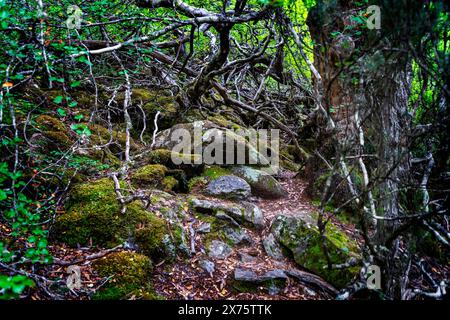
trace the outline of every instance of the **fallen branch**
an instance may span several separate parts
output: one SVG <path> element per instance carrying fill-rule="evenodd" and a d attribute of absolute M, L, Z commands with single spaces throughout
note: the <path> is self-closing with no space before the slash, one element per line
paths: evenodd
<path fill-rule="evenodd" d="M 87 261 L 90 261 L 99 259 L 109 254 L 117 251 L 123 248 L 122 244 L 110 249 L 103 250 L 97 253 L 81 258 L 70 261 L 61 260 L 56 258 L 53 260 L 53 264 L 63 266 L 77 265 Z"/>

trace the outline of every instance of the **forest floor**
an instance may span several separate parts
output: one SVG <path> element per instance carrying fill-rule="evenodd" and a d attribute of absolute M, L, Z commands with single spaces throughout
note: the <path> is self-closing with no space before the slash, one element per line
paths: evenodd
<path fill-rule="evenodd" d="M 253 240 L 251 244 L 234 246 L 232 254 L 224 260 L 212 259 L 206 255 L 206 249 L 201 236 L 196 234 L 194 242 L 196 253 L 189 258 L 179 256 L 174 263 L 167 263 L 163 261 L 155 265 L 153 280 L 154 289 L 163 299 L 210 300 L 220 299 L 239 300 L 302 300 L 331 299 L 336 298 L 321 290 L 314 290 L 292 277 L 288 278 L 284 287 L 276 292 L 270 292 L 267 287 L 261 286 L 247 292 L 239 292 L 234 285 L 234 272 L 236 268 L 253 271 L 259 275 L 275 270 L 302 270 L 292 259 L 284 257 L 280 260 L 276 260 L 267 255 L 263 245 L 263 238 L 270 233 L 270 229 L 273 219 L 279 215 L 288 215 L 299 216 L 315 224 L 312 214 L 318 208 L 307 195 L 307 183 L 292 172 L 284 172 L 278 179 L 288 193 L 287 197 L 273 200 L 254 198 L 248 199 L 260 207 L 264 214 L 265 226 L 262 230 L 248 229 L 243 227 Z M 75 291 L 65 292 L 65 299 L 88 299 L 95 291 L 104 286 L 107 280 L 97 275 L 92 266 L 93 259 L 88 258 L 105 251 L 91 246 L 74 249 L 59 243 L 50 246 L 50 250 L 56 260 L 66 262 L 62 264 L 54 263 L 46 271 L 42 270 L 42 275 L 59 283 L 63 288 L 68 275 L 67 273 L 68 261 L 74 262 L 81 269 L 82 281 L 82 288 Z M 334 217 L 330 217 L 331 222 L 360 243 L 362 240 L 354 225 L 348 221 L 343 222 Z M 435 274 L 444 275 L 450 273 L 449 266 L 438 265 L 433 259 L 425 259 L 426 264 L 430 267 Z M 200 267 L 199 261 L 206 259 L 213 261 L 215 265 L 215 271 L 210 275 Z M 34 290 L 29 298 L 34 300 L 47 299 L 46 294 L 41 290 Z M 425 288 L 430 287 L 426 278 L 418 276 L 415 281 L 415 286 Z M 197 227 L 201 222 L 195 218 L 194 213 L 190 212 L 191 217 L 185 223 L 185 229 L 189 231 L 188 224 L 194 222 L 193 226 Z"/>
<path fill-rule="evenodd" d="M 307 183 L 303 180 L 295 177 L 295 173 L 287 171 L 280 176 L 279 180 L 287 192 L 287 197 L 272 200 L 257 198 L 250 199 L 261 208 L 264 214 L 266 224 L 263 230 L 245 229 L 252 239 L 252 244 L 235 246 L 231 255 L 224 260 L 215 260 L 215 271 L 210 275 L 200 268 L 198 262 L 204 258 L 205 249 L 200 237 L 196 237 L 197 254 L 189 260 L 180 258 L 175 264 L 169 267 L 162 265 L 156 268 L 154 280 L 154 285 L 157 292 L 168 299 L 219 299 L 268 300 L 272 299 L 279 300 L 305 300 L 331 298 L 322 292 L 316 292 L 306 287 L 295 279 L 289 277 L 285 287 L 278 292 L 268 292 L 264 285 L 251 292 L 240 292 L 233 287 L 234 272 L 236 268 L 254 271 L 258 276 L 273 270 L 298 270 L 298 266 L 291 260 L 285 257 L 281 260 L 276 260 L 270 257 L 265 251 L 263 244 L 264 237 L 270 233 L 270 227 L 274 218 L 279 215 L 288 215 L 299 216 L 314 223 L 311 213 L 317 209 L 306 194 Z"/>
<path fill-rule="evenodd" d="M 153 284 L 157 293 L 166 299 L 247 299 L 252 300 L 265 299 L 298 300 L 331 298 L 321 292 L 316 292 L 306 287 L 294 278 L 289 277 L 284 288 L 278 292 L 269 294 L 267 288 L 259 287 L 255 291 L 242 293 L 233 288 L 234 269 L 239 268 L 254 271 L 257 275 L 273 270 L 297 270 L 298 266 L 293 261 L 286 258 L 276 260 L 267 255 L 262 243 L 263 238 L 270 233 L 270 227 L 274 218 L 279 214 L 301 216 L 305 219 L 312 219 L 310 213 L 316 209 L 305 192 L 307 183 L 300 178 L 295 177 L 295 173 L 287 171 L 282 173 L 279 180 L 287 192 L 287 196 L 281 199 L 269 199 L 253 198 L 249 199 L 259 206 L 264 215 L 266 224 L 264 228 L 260 230 L 244 228 L 252 240 L 252 244 L 235 246 L 231 255 L 223 260 L 214 260 L 216 270 L 210 275 L 200 268 L 198 262 L 206 257 L 206 249 L 198 233 L 195 238 L 196 254 L 189 258 L 183 257 L 178 257 L 175 263 L 168 264 L 163 261 L 155 266 Z M 104 285 L 104 279 L 98 277 L 92 267 L 92 261 L 85 258 L 102 252 L 91 247 L 86 247 L 74 249 L 61 244 L 53 244 L 50 248 L 54 257 L 60 261 L 84 261 L 77 264 L 81 269 L 83 289 L 71 293 L 72 299 L 86 299 L 92 293 Z M 67 265 L 54 264 L 48 276 L 53 279 L 59 279 L 62 283 L 67 276 Z M 43 299 L 43 293 L 35 290 L 31 299 Z"/>

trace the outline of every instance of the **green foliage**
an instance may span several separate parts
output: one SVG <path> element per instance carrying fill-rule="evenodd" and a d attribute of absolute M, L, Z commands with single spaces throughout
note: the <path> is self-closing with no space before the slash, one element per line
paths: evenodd
<path fill-rule="evenodd" d="M 47 248 L 47 231 L 43 229 L 40 224 L 41 220 L 39 209 L 41 205 L 39 202 L 34 202 L 23 193 L 18 190 L 26 184 L 21 180 L 22 173 L 18 171 L 15 172 L 10 170 L 7 163 L 1 161 L 0 166 L 0 211 L 3 213 L 0 217 L 0 222 L 5 223 L 8 231 L 7 237 L 8 245 L 0 238 L 0 261 L 6 263 L 15 263 L 20 265 L 24 263 L 50 263 L 52 259 Z M 33 282 L 23 275 L 15 275 L 8 277 L 4 276 L 0 276 L 0 298 L 14 298 L 20 295 L 25 288 L 32 286 Z"/>
<path fill-rule="evenodd" d="M 0 275 L 0 300 L 5 300 L 14 299 L 18 298 L 23 291 L 28 287 L 34 287 L 34 282 L 30 279 L 23 275 L 18 275 L 12 276 Z"/>

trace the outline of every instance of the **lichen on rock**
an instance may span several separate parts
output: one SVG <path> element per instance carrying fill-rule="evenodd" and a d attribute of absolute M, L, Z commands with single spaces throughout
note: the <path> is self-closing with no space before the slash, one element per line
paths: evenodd
<path fill-rule="evenodd" d="M 360 267 L 357 265 L 346 268 L 328 268 L 327 258 L 323 249 L 323 239 L 317 228 L 297 217 L 290 217 L 280 215 L 274 220 L 271 230 L 277 240 L 292 253 L 294 259 L 299 265 L 316 273 L 335 286 L 341 288 L 348 284 L 359 271 Z M 351 260 L 359 260 L 360 258 L 357 252 L 358 247 L 356 242 L 334 226 L 328 224 L 326 229 L 325 240 L 330 260 L 333 265 L 341 265 L 346 263 Z"/>

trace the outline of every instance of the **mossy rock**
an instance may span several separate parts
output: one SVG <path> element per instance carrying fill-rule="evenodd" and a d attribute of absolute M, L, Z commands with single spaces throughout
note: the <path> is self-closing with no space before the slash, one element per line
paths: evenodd
<path fill-rule="evenodd" d="M 280 164 L 281 167 L 290 171 L 297 172 L 301 170 L 302 168 L 302 166 L 301 165 L 291 161 L 287 160 L 282 160 L 281 159 Z"/>
<path fill-rule="evenodd" d="M 93 300 L 108 300 L 131 299 L 142 299 L 149 300 L 160 299 L 153 289 L 151 280 L 153 267 L 151 261 L 148 257 L 141 254 L 130 252 L 117 252 L 109 255 L 98 260 L 93 263 L 94 270 L 102 277 L 110 277 L 109 281 L 98 291 L 93 296 Z"/>
<path fill-rule="evenodd" d="M 238 229 L 236 226 L 232 225 L 227 221 L 205 214 L 197 213 L 196 216 L 197 219 L 205 223 L 209 223 L 211 227 L 211 231 L 202 235 L 203 243 L 204 247 L 209 247 L 212 241 L 219 240 L 225 243 L 231 247 L 235 245 L 226 235 L 224 231 L 227 227 L 231 228 Z"/>
<path fill-rule="evenodd" d="M 147 187 L 151 186 L 155 187 L 161 184 L 168 170 L 165 166 L 157 164 L 152 165 L 147 165 L 135 171 L 131 176 L 131 180 L 133 184 L 138 187 Z"/>
<path fill-rule="evenodd" d="M 36 124 L 36 128 L 40 130 L 45 138 L 49 140 L 50 143 L 44 143 L 48 146 L 52 144 L 61 147 L 67 146 L 72 142 L 68 134 L 68 129 L 64 123 L 58 119 L 54 117 L 47 115 L 39 115 L 35 120 Z"/>
<path fill-rule="evenodd" d="M 135 234 L 137 228 L 151 228 L 154 224 L 158 230 L 162 224 L 164 226 L 164 221 L 144 209 L 140 201 L 135 201 L 127 205 L 125 214 L 120 213 L 121 207 L 116 198 L 113 180 L 108 178 L 104 178 L 96 181 L 75 185 L 71 191 L 68 199 L 66 203 L 66 213 L 57 217 L 52 234 L 58 240 L 74 247 L 78 245 L 87 245 L 92 241 L 93 245 L 111 247 L 122 243 Z M 125 183 L 121 181 L 121 188 L 125 187 Z"/>
<path fill-rule="evenodd" d="M 166 251 L 163 244 L 164 236 L 168 233 L 168 229 L 164 220 L 155 216 L 151 216 L 146 224 L 140 228 L 135 231 L 135 241 L 141 251 L 146 255 L 158 260 L 162 257 Z"/>
<path fill-rule="evenodd" d="M 304 163 L 310 156 L 310 155 L 304 148 L 300 147 L 300 151 L 295 145 L 284 145 L 281 147 L 280 156 L 281 156 L 285 158 L 285 160 L 289 160 L 293 162 L 300 163 Z"/>
<path fill-rule="evenodd" d="M 180 168 L 180 164 L 177 163 L 188 164 L 193 164 L 199 161 L 201 155 L 193 154 L 184 154 L 175 152 L 165 149 L 156 149 L 151 151 L 146 155 L 145 159 L 146 163 L 151 164 L 160 164 L 166 166 L 170 168 Z"/>
<path fill-rule="evenodd" d="M 232 118 L 225 114 L 216 114 L 218 115 L 208 116 L 206 119 L 217 124 L 222 127 L 229 129 L 235 130 L 239 130 L 243 129 L 243 127 L 237 123 L 233 121 L 237 119 L 229 119 Z M 239 123 L 243 123 L 241 119 L 239 119 Z"/>
<path fill-rule="evenodd" d="M 272 232 L 277 240 L 291 252 L 295 261 L 301 266 L 314 272 L 336 287 L 341 288 L 345 287 L 358 273 L 361 267 L 357 265 L 352 267 L 340 269 L 328 269 L 326 256 L 323 249 L 323 240 L 317 228 L 297 217 L 278 216 L 274 221 L 272 225 Z M 357 243 L 343 232 L 339 230 L 332 224 L 328 223 L 325 236 L 326 245 L 328 249 L 330 259 L 332 264 L 343 264 L 352 259 L 360 260 Z"/>
<path fill-rule="evenodd" d="M 178 180 L 176 179 L 172 176 L 167 176 L 162 180 L 162 184 L 161 182 L 164 191 L 171 191 L 176 188 L 179 184 Z"/>
<path fill-rule="evenodd" d="M 206 186 L 209 182 L 220 177 L 225 176 L 230 174 L 230 170 L 226 168 L 214 165 L 209 166 L 205 166 L 202 172 L 199 176 L 195 176 L 191 178 L 188 182 L 187 186 L 189 192 L 197 193 L 201 193 Z"/>
<path fill-rule="evenodd" d="M 67 129 L 64 123 L 58 119 L 54 117 L 47 115 L 41 115 L 36 118 L 37 127 L 42 130 L 59 131 L 66 131 Z"/>
<path fill-rule="evenodd" d="M 211 121 L 206 120 L 204 121 L 198 121 L 191 123 L 178 123 L 169 129 L 161 131 L 156 137 L 154 146 L 157 148 L 172 150 L 180 150 L 184 147 L 183 153 L 193 153 L 199 149 L 206 151 L 205 147 L 217 144 L 217 138 L 221 136 L 223 144 L 234 144 L 234 160 L 242 160 L 246 163 L 258 165 L 267 165 L 271 162 L 264 155 L 260 153 L 254 145 L 248 141 L 246 135 L 250 132 L 243 131 L 241 135 L 232 130 L 224 128 Z M 177 135 L 181 132 L 188 133 L 192 136 L 196 134 L 203 134 L 202 139 L 194 140 L 194 143 L 182 145 L 177 139 L 173 139 L 173 133 Z M 214 157 L 217 160 L 226 160 L 230 161 L 231 154 L 226 154 L 226 148 L 223 148 L 221 154 L 215 154 Z M 242 154 L 237 152 L 240 150 L 244 151 Z"/>
<path fill-rule="evenodd" d="M 287 194 L 286 190 L 283 187 L 277 180 L 265 171 L 259 170 L 246 166 L 240 166 L 232 169 L 233 174 L 245 180 L 251 187 L 253 194 L 264 198 L 278 198 L 285 197 Z"/>
<path fill-rule="evenodd" d="M 87 149 L 81 149 L 77 151 L 77 155 L 84 156 L 88 159 L 92 159 L 92 160 L 100 162 L 102 165 L 106 165 L 110 167 L 118 167 L 122 164 L 118 157 L 115 156 L 109 149 L 110 148 L 106 148 L 98 149 L 91 148 Z M 98 171 L 98 169 L 93 166 L 93 170 Z M 89 171 L 88 169 L 89 173 L 94 173 Z"/>

